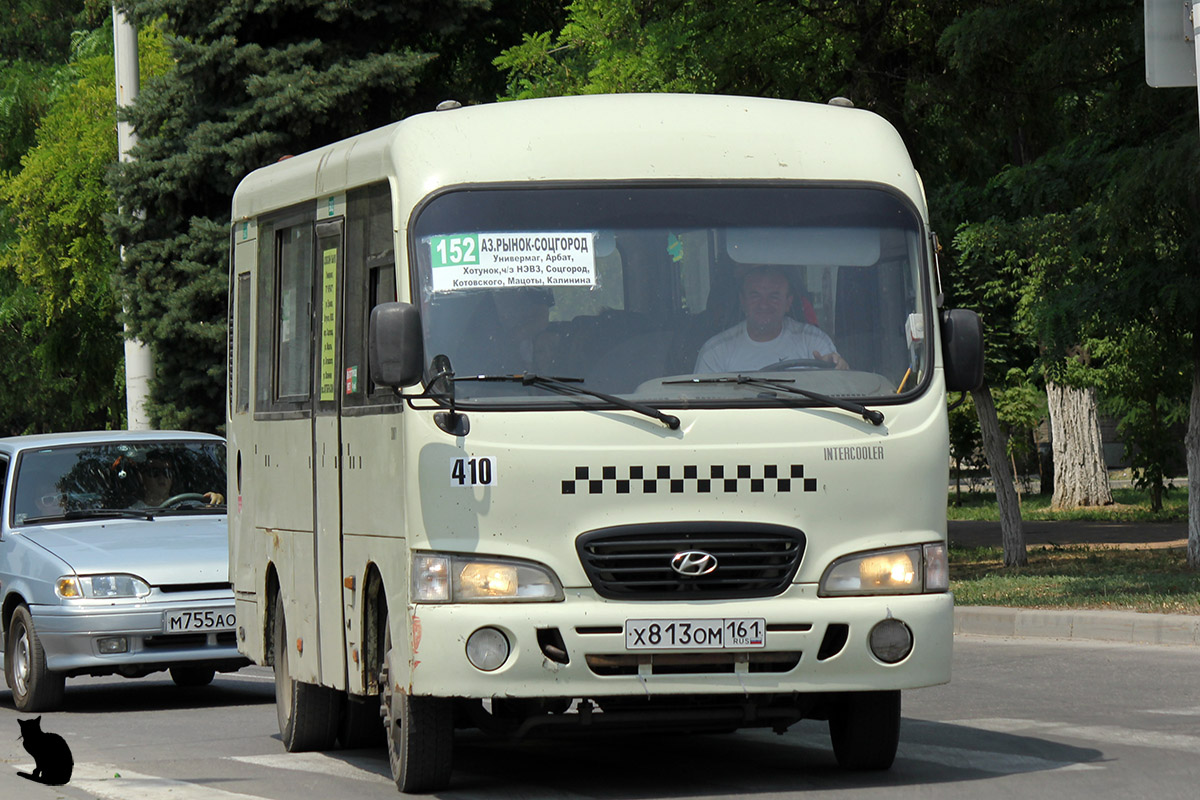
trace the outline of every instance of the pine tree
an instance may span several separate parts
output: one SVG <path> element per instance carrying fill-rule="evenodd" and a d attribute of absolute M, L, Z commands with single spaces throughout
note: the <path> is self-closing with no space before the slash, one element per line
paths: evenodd
<path fill-rule="evenodd" d="M 117 168 L 112 179 L 121 210 L 109 230 L 126 249 L 120 272 L 130 332 L 153 348 L 157 367 L 148 408 L 160 426 L 219 431 L 223 423 L 229 204 L 238 181 L 255 168 L 433 107 L 444 98 L 477 99 L 443 86 L 440 79 L 459 74 L 455 61 L 478 62 L 477 54 L 468 51 L 468 25 L 482 25 L 487 0 L 437 0 L 403 3 L 320 0 L 129 0 L 123 9 L 136 26 L 163 25 L 177 69 L 143 87 L 130 115 L 140 138 L 133 159 Z"/>

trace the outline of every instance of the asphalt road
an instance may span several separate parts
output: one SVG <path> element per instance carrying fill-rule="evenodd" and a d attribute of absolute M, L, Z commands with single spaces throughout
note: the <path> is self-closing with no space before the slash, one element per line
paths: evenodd
<path fill-rule="evenodd" d="M 885 797 L 890 798 L 1076 798 L 1117 797 L 1195 798 L 1200 780 L 1200 651 L 1193 647 L 1141 646 L 958 636 L 952 684 L 905 693 L 901 751 L 889 772 L 863 775 L 843 772 L 834 763 L 824 723 L 803 722 L 782 736 L 756 730 L 719 736 L 646 736 L 502 742 L 461 734 L 456 747 L 456 773 L 447 798 L 763 798 Z M 303 800 L 334 797 L 395 798 L 383 749 L 313 754 L 287 754 L 278 738 L 269 671 L 251 667 L 201 690 L 179 690 L 165 677 L 137 680 L 83 678 L 67 682 L 71 710 L 44 715 L 44 727 L 65 737 L 75 753 L 76 775 L 66 787 L 43 787 L 16 776 L 32 762 L 17 740 L 17 716 L 6 688 L 0 696 L 0 798 L 104 798 L 108 800 Z"/>

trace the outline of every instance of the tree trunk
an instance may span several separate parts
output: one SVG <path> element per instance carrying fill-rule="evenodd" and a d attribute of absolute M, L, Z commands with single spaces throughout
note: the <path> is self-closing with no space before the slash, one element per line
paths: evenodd
<path fill-rule="evenodd" d="M 971 393 L 979 419 L 985 452 L 996 493 L 1001 523 L 1002 545 L 1005 566 L 1026 565 L 1028 560 L 1023 532 L 1020 506 L 1006 452 L 1005 438 L 1001 430 L 990 389 L 986 384 Z"/>
<path fill-rule="evenodd" d="M 1193 360 L 1193 382 L 1190 403 L 1188 429 L 1185 437 L 1188 478 L 1188 533 L 1187 562 L 1190 568 L 1200 570 L 1200 336 L 1193 334 L 1193 341 L 1195 356 Z"/>
<path fill-rule="evenodd" d="M 1047 381 L 1047 390 L 1055 479 L 1052 509 L 1062 509 L 1113 504 L 1099 429 L 1095 388 L 1079 389 Z"/>

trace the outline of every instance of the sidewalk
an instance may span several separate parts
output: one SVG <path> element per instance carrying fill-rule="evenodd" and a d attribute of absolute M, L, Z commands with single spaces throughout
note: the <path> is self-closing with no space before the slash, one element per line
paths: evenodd
<path fill-rule="evenodd" d="M 1044 638 L 1138 644 L 1200 645 L 1200 616 L 1156 614 L 1105 610 L 1053 610 L 976 606 L 955 608 L 955 634 Z M 1165 523 L 1035 522 L 1024 521 L 1022 526 L 1027 547 L 1089 544 L 1125 548 L 1187 547 L 1187 523 Z M 948 537 L 951 544 L 962 546 L 1001 546 L 1000 522 L 949 521 Z"/>

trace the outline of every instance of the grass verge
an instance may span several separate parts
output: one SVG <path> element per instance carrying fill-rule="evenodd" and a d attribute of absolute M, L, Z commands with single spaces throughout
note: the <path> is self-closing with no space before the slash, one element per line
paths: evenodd
<path fill-rule="evenodd" d="M 1036 494 L 1024 494 L 1021 499 L 1022 519 L 1033 521 L 1071 520 L 1084 521 L 1139 522 L 1170 522 L 1187 520 L 1187 485 L 1172 488 L 1163 499 L 1163 510 L 1156 512 L 1150 510 L 1146 491 L 1130 488 L 1112 488 L 1113 505 L 1058 511 L 1050 509 L 1051 496 Z M 950 520 L 973 520 L 994 521 L 1000 519 L 994 492 L 965 492 L 960 494 L 950 491 L 947 513 Z"/>
<path fill-rule="evenodd" d="M 950 548 L 951 589 L 958 605 L 984 605 L 1036 608 L 1108 609 L 1171 614 L 1200 614 L 1200 573 L 1187 568 L 1184 549 L 1119 549 L 1112 546 L 1030 547 L 1028 566 L 1005 568 L 1001 548 Z"/>

